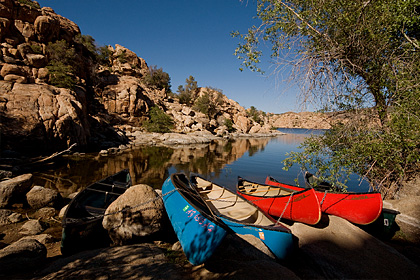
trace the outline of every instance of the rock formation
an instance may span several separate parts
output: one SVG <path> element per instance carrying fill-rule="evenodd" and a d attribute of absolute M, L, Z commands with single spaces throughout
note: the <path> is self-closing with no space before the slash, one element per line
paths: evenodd
<path fill-rule="evenodd" d="M 181 104 L 176 96 L 147 83 L 144 78 L 151 72 L 147 63 L 133 52 L 119 45 L 96 48 L 92 37 L 82 35 L 77 24 L 55 13 L 51 8 L 41 7 L 34 1 L 1 0 L 0 5 L 0 124 L 2 151 L 10 149 L 27 153 L 39 153 L 61 150 L 76 142 L 79 149 L 93 148 L 100 149 L 112 147 L 128 141 L 124 134 L 137 130 L 143 131 L 142 123 L 149 118 L 149 109 L 156 105 L 174 120 L 174 132 L 183 133 L 198 131 L 209 131 L 214 135 L 223 136 L 234 130 L 239 133 L 266 133 L 270 131 L 269 124 L 261 125 L 249 118 L 247 111 L 236 102 L 227 98 L 218 90 L 206 88 L 196 88 L 190 105 Z M 213 110 L 205 114 L 193 104 L 206 94 Z M 232 127 L 226 126 L 229 121 Z"/>

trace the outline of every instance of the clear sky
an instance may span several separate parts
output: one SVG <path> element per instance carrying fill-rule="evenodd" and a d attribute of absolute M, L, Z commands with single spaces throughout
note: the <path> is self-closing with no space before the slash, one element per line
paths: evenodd
<path fill-rule="evenodd" d="M 185 80 L 192 74 L 200 87 L 210 86 L 222 90 L 227 97 L 236 101 L 245 108 L 253 106 L 266 112 L 279 113 L 290 111 L 300 111 L 297 99 L 298 92 L 285 82 L 283 77 L 271 75 L 269 62 L 262 65 L 266 72 L 265 76 L 246 69 L 242 72 L 239 70 L 241 62 L 233 54 L 239 42 L 239 38 L 231 38 L 230 33 L 237 30 L 241 33 L 246 33 L 248 28 L 259 23 L 256 14 L 256 3 L 252 0 L 121 0 L 39 0 L 40 7 L 50 7 L 57 13 L 75 22 L 80 28 L 82 34 L 92 36 L 98 45 L 121 45 L 129 49 L 145 60 L 149 66 L 156 65 L 171 76 L 171 90 L 175 93 L 179 85 L 185 85 Z M 264 52 L 265 56 L 269 57 L 269 52 Z"/>

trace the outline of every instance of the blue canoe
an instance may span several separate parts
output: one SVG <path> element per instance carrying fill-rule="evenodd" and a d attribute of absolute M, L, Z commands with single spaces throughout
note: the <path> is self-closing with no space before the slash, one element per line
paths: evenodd
<path fill-rule="evenodd" d="M 219 219 L 233 231 L 239 234 L 250 234 L 260 239 L 275 256 L 280 259 L 285 259 L 292 251 L 297 238 L 293 236 L 289 228 L 278 222 L 265 212 L 245 199 L 233 192 L 223 187 L 195 175 L 191 177 L 191 184 L 196 194 L 200 196 L 201 201 L 205 201 L 208 207 L 207 211 L 211 214 Z"/>
<path fill-rule="evenodd" d="M 165 207 L 167 213 L 187 258 L 193 265 L 200 265 L 210 258 L 216 249 L 223 240 L 227 233 L 225 229 L 220 224 L 209 219 L 209 217 L 194 204 L 189 201 L 194 201 L 191 196 L 190 185 L 188 178 L 182 173 L 171 174 L 162 185 L 162 194 Z"/>

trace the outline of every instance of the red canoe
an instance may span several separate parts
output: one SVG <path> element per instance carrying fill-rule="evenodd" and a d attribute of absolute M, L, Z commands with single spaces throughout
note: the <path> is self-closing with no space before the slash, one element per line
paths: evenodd
<path fill-rule="evenodd" d="M 318 223 L 321 218 L 321 211 L 319 202 L 315 192 L 313 189 L 305 189 L 296 191 L 284 186 L 271 186 L 247 181 L 242 178 L 238 178 L 237 193 L 246 199 L 250 201 L 269 214 L 276 217 L 313 225 Z"/>
<path fill-rule="evenodd" d="M 363 225 L 369 224 L 375 221 L 380 215 L 382 211 L 383 201 L 380 193 L 376 192 L 358 193 L 354 193 L 350 192 L 346 193 L 342 192 L 332 192 L 327 189 L 317 189 L 316 187 L 308 189 L 315 189 L 316 194 L 320 203 L 322 212 L 328 214 L 338 216 L 356 224 Z M 307 190 L 307 189 L 295 186 L 287 185 L 279 182 L 268 175 L 265 182 L 268 185 L 286 187 L 298 191 Z M 306 182 L 308 182 L 308 175 L 305 175 Z M 311 175 L 313 174 L 307 173 Z"/>

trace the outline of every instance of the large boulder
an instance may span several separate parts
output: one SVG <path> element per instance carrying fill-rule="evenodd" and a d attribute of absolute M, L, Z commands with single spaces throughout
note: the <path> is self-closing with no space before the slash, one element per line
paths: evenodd
<path fill-rule="evenodd" d="M 72 90 L 44 85 L 30 84 L 25 85 L 21 84 L 14 84 L 0 80 L 0 104 L 3 114 L 3 119 L 8 121 L 0 122 L 0 128 L 2 135 L 2 145 L 11 147 L 29 152 L 38 152 L 56 150 L 68 148 L 71 144 L 76 143 L 80 146 L 87 145 L 88 138 L 90 134 L 85 93 L 81 90 Z"/>
<path fill-rule="evenodd" d="M 139 239 L 153 235 L 161 231 L 165 223 L 164 209 L 163 202 L 160 196 L 156 193 L 154 189 L 148 185 L 140 184 L 131 187 L 111 204 L 107 209 L 103 221 L 103 226 L 108 232 L 113 243 L 119 245 L 132 243 Z"/>
<path fill-rule="evenodd" d="M 299 262 L 299 267 L 302 272 L 307 271 L 312 271 L 309 278 L 366 279 L 401 279 L 406 278 L 408 274 L 413 279 L 420 279 L 420 268 L 397 251 L 369 234 L 358 227 L 343 219 L 335 216 L 328 216 L 329 220 L 328 223 L 322 224 L 318 227 L 314 227 L 296 222 L 291 228 L 293 234 L 299 238 L 300 254 L 295 262 Z M 314 275 L 315 270 L 320 274 Z"/>
<path fill-rule="evenodd" d="M 58 191 L 40 186 L 35 186 L 26 194 L 26 198 L 28 203 L 33 209 L 37 209 L 45 207 L 52 207 L 57 208 L 61 206 L 63 199 Z"/>
<path fill-rule="evenodd" d="M 14 178 L 3 181 L 0 182 L 0 208 L 4 208 L 9 206 L 16 202 L 23 202 L 19 199 L 23 199 L 26 193 L 30 188 L 32 184 L 32 174 L 24 174 Z"/>
<path fill-rule="evenodd" d="M 29 271 L 39 267 L 46 259 L 47 254 L 47 250 L 45 246 L 39 242 L 33 239 L 22 239 L 0 250 L 0 276 L 2 275 L 19 274 L 20 272 Z"/>

